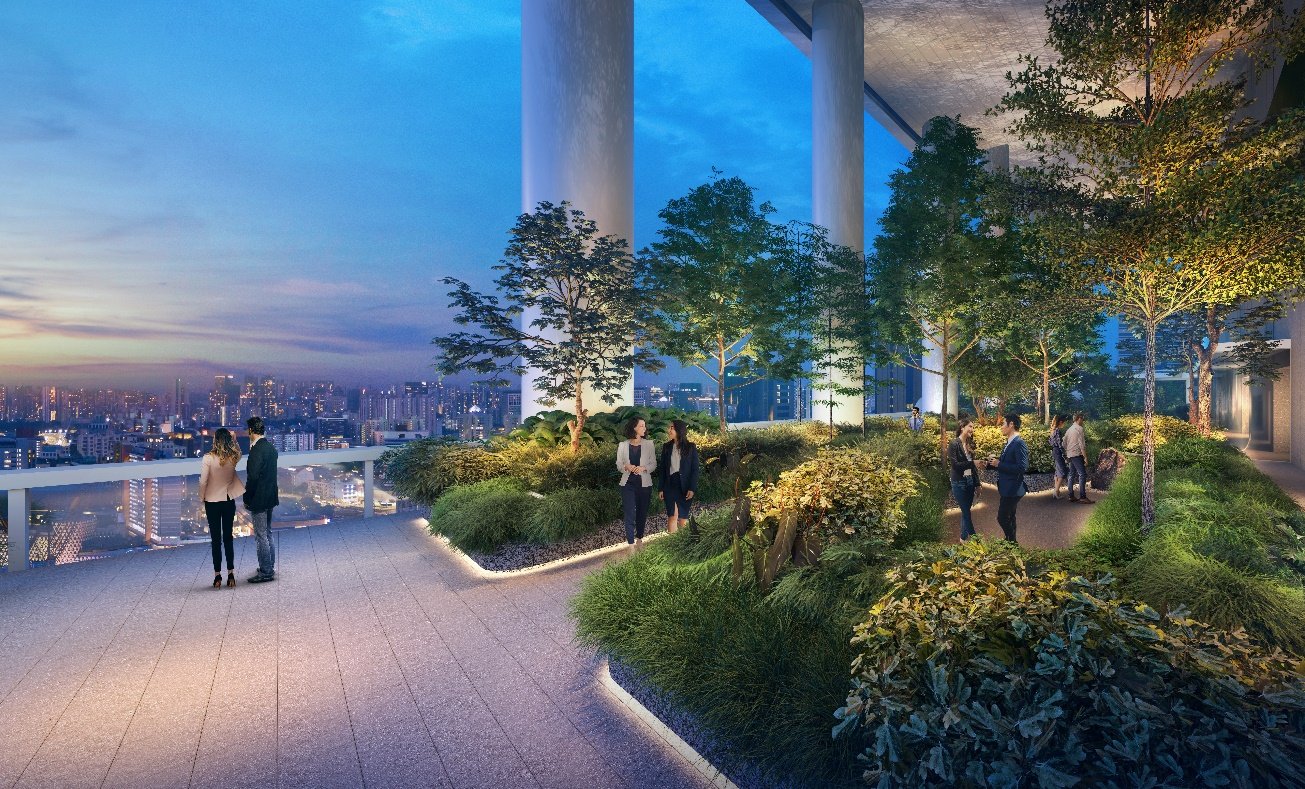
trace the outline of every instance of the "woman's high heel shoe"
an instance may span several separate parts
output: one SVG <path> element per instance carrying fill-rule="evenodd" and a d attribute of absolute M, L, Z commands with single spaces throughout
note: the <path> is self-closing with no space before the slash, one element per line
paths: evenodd
<path fill-rule="evenodd" d="M 220 588 L 222 584 L 222 579 L 220 573 L 216 573 L 213 583 L 213 588 Z"/>
<path fill-rule="evenodd" d="M 228 588 L 232 588 L 236 585 L 236 581 L 234 571 L 229 571 L 226 584 Z"/>

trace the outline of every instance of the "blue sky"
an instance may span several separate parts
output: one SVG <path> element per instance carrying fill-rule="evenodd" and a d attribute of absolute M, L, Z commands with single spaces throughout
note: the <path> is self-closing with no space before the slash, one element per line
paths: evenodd
<path fill-rule="evenodd" d="M 442 276 L 453 274 L 486 286 L 520 204 L 520 0 L 400 0 L 187 4 L 141 1 L 0 4 L 0 202 L 0 383 L 57 383 L 155 386 L 177 375 L 199 378 L 214 372 L 261 373 L 365 383 L 430 377 L 431 337 L 450 327 Z M 748 181 L 788 219 L 810 219 L 810 64 L 743 0 L 636 0 L 636 247 L 653 239 L 664 202 L 708 179 L 712 165 Z M 885 179 L 908 152 L 867 117 L 866 214 L 871 227 L 885 205 Z"/>

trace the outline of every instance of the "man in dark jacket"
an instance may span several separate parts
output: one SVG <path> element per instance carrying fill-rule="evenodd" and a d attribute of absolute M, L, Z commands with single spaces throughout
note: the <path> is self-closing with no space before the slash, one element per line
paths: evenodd
<path fill-rule="evenodd" d="M 1001 428 L 1003 435 L 1007 437 L 1007 442 L 996 464 L 998 475 L 998 490 L 1000 498 L 997 520 L 1003 531 L 1005 539 L 1016 543 L 1016 514 L 1018 503 L 1028 490 L 1023 478 L 1027 470 L 1029 461 L 1029 450 L 1019 434 L 1021 423 L 1020 417 L 1015 414 L 1007 414 Z"/>
<path fill-rule="evenodd" d="M 265 437 L 265 427 L 262 419 L 256 416 L 246 420 L 251 443 L 248 457 L 246 487 L 242 500 L 252 519 L 258 562 L 258 572 L 248 579 L 251 584 L 275 580 L 275 550 L 271 533 L 272 509 L 279 504 L 277 477 L 277 451 Z"/>

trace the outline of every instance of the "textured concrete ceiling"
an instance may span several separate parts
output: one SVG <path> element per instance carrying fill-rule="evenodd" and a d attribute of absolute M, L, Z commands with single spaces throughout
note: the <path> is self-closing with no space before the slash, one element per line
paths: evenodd
<path fill-rule="evenodd" d="M 865 14 L 865 75 L 867 112 L 910 149 L 927 120 L 938 115 L 960 116 L 962 121 L 981 130 L 986 147 L 1010 143 L 1012 159 L 1023 159 L 1023 149 L 1003 131 L 1004 120 L 985 116 L 985 111 L 996 104 L 1006 90 L 1005 73 L 1016 68 L 1019 54 L 1032 53 L 1045 58 L 1044 42 L 1047 28 L 1044 0 L 862 0 Z M 804 53 L 810 55 L 810 26 L 813 0 L 746 0 Z"/>

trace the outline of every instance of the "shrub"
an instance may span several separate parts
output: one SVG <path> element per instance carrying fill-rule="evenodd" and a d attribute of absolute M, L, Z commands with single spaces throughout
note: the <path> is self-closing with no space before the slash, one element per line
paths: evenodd
<path fill-rule="evenodd" d="M 496 454 L 503 460 L 507 473 L 522 480 L 529 488 L 544 493 L 573 488 L 615 489 L 619 480 L 615 467 L 615 447 L 600 445 L 583 446 L 575 454 L 567 447 L 553 447 L 524 443 L 513 443 L 500 448 Z"/>
<path fill-rule="evenodd" d="M 907 429 L 873 434 L 861 439 L 852 441 L 849 445 L 880 456 L 892 465 L 920 472 L 930 468 L 943 469 L 943 464 L 939 453 L 936 434 L 916 433 Z"/>
<path fill-rule="evenodd" d="M 503 475 L 508 471 L 505 459 L 483 447 L 449 443 L 439 439 L 422 439 L 385 452 L 380 459 L 381 473 L 392 483 L 395 494 L 429 506 L 451 486 L 475 483 Z"/>
<path fill-rule="evenodd" d="M 1021 430 L 1021 435 L 1029 450 L 1029 464 L 1028 473 L 1054 473 L 1054 461 L 1050 445 L 1048 443 L 1049 430 L 1043 425 L 1028 425 Z M 977 455 L 981 457 L 1000 457 L 1007 441 L 1000 428 L 995 426 L 979 426 L 974 433 Z"/>
<path fill-rule="evenodd" d="M 520 537 L 521 525 L 529 518 L 540 500 L 523 490 L 519 481 L 508 479 L 494 479 L 470 485 L 453 487 L 433 506 L 429 522 L 430 533 L 444 535 L 456 547 L 465 552 L 490 552 Z"/>
<path fill-rule="evenodd" d="M 1105 444 L 1127 452 L 1136 453 L 1142 450 L 1144 427 L 1144 416 L 1139 414 L 1119 416 L 1105 423 L 1098 429 L 1101 439 Z M 1177 438 L 1186 437 L 1200 437 L 1199 429 L 1190 423 L 1171 416 L 1156 414 L 1154 420 L 1157 447 Z"/>
<path fill-rule="evenodd" d="M 889 573 L 893 585 L 856 628 L 853 689 L 837 716 L 836 734 L 857 731 L 867 762 L 865 782 L 882 786 L 956 783 L 991 786 L 1121 785 L 1141 780 L 1149 785 L 1299 786 L 1305 779 L 1305 683 L 1285 654 L 1258 651 L 1240 634 L 1218 633 L 1179 614 L 1167 616 L 1118 597 L 1109 582 L 1067 577 L 1063 572 L 1031 573 L 1017 551 L 989 548 L 980 542 L 930 555 Z"/>
<path fill-rule="evenodd" d="M 524 537 L 536 543 L 553 543 L 591 533 L 601 526 L 614 520 L 620 515 L 621 503 L 619 492 L 614 488 L 601 490 L 579 489 L 566 489 L 558 490 L 545 496 L 532 511 L 528 520 L 524 521 L 522 532 Z"/>
<path fill-rule="evenodd" d="M 812 459 L 782 473 L 774 484 L 754 483 L 747 492 L 753 503 L 753 516 L 758 522 L 770 518 L 780 519 L 782 513 L 796 513 L 801 520 L 800 531 L 818 536 L 821 544 L 826 545 L 853 536 L 870 537 L 891 543 L 904 522 L 904 502 L 915 493 L 920 482 L 916 474 L 893 466 L 878 456 L 858 449 L 824 449 Z"/>
<path fill-rule="evenodd" d="M 648 430 L 647 435 L 654 440 L 663 441 L 667 438 L 667 427 L 673 419 L 684 419 L 691 429 L 704 433 L 719 433 L 719 420 L 703 412 L 688 412 L 674 408 L 665 409 L 623 406 L 612 412 L 593 413 L 587 418 L 582 437 L 583 444 L 614 445 L 624 439 L 624 426 L 626 421 L 636 415 L 644 419 Z M 508 435 L 508 441 L 534 443 L 543 446 L 568 446 L 571 440 L 568 424 L 574 417 L 572 413 L 562 410 L 553 410 L 528 417 Z"/>
<path fill-rule="evenodd" d="M 1130 561 L 1141 551 L 1143 540 L 1140 511 L 1141 491 L 1141 463 L 1130 463 L 1122 469 L 1111 488 L 1110 495 L 1098 501 L 1088 519 L 1084 531 L 1075 545 L 1078 549 L 1106 566 L 1119 568 Z"/>

